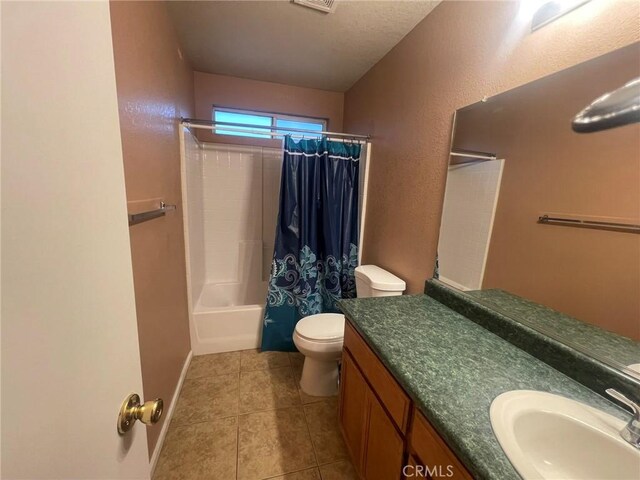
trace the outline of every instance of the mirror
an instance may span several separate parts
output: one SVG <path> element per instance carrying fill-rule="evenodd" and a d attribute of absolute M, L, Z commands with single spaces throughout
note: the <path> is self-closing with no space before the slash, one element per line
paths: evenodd
<path fill-rule="evenodd" d="M 442 282 L 463 291 L 492 308 L 630 374 L 640 366 L 640 123 L 592 133 L 575 133 L 571 126 L 574 116 L 595 99 L 640 76 L 640 42 L 618 50 L 458 110 L 455 117 L 438 252 L 438 276 Z"/>

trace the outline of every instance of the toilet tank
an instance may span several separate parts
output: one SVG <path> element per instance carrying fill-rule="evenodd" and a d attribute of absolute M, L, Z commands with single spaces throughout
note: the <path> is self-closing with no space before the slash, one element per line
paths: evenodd
<path fill-rule="evenodd" d="M 375 265 L 362 265 L 355 268 L 356 289 L 358 298 L 390 296 L 401 295 L 406 288 L 405 282 L 391 273 Z"/>

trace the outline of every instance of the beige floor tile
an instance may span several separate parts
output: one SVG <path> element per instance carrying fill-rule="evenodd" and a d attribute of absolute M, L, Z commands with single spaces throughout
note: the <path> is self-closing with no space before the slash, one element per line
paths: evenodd
<path fill-rule="evenodd" d="M 290 352 L 289 354 L 289 358 L 292 366 L 297 367 L 295 366 L 300 366 L 301 369 L 305 359 L 304 355 L 298 352 Z"/>
<path fill-rule="evenodd" d="M 214 418 L 238 415 L 239 397 L 239 376 L 236 372 L 232 374 L 198 378 L 185 380 L 172 421 L 172 425 L 182 425 L 214 420 Z"/>
<path fill-rule="evenodd" d="M 268 480 L 321 480 L 320 474 L 317 468 L 306 470 L 285 475 L 284 476 L 272 477 Z"/>
<path fill-rule="evenodd" d="M 246 350 L 241 352 L 241 370 L 246 371 L 262 369 L 276 368 L 286 366 L 290 366 L 289 354 L 286 352 L 260 352 L 257 350 Z"/>
<path fill-rule="evenodd" d="M 300 405 L 301 401 L 291 367 L 287 367 L 241 372 L 240 377 L 240 413 L 247 413 L 289 406 Z"/>
<path fill-rule="evenodd" d="M 237 434 L 237 417 L 231 417 L 208 422 L 179 427 L 170 427 L 153 479 L 158 480 L 225 480 L 234 479 L 236 474 Z"/>
<path fill-rule="evenodd" d="M 328 464 L 320 467 L 321 476 L 322 480 L 358 480 L 358 477 L 354 468 L 350 461 L 342 461 L 335 463 Z"/>
<path fill-rule="evenodd" d="M 297 363 L 292 362 L 292 368 L 296 382 L 298 385 L 301 378 L 303 369 L 303 363 Z"/>
<path fill-rule="evenodd" d="M 240 362 L 241 352 L 226 352 L 222 353 L 198 356 L 193 357 L 188 371 L 186 377 L 187 379 L 200 378 L 198 377 L 222 375 L 240 371 Z"/>
<path fill-rule="evenodd" d="M 292 407 L 243 415 L 239 416 L 238 459 L 238 480 L 253 480 L 266 478 L 317 466 L 302 407 Z"/>
<path fill-rule="evenodd" d="M 302 373 L 302 364 L 297 365 L 292 362 L 292 366 L 294 374 L 295 381 L 299 392 L 300 399 L 303 404 L 308 404 L 317 402 L 325 400 L 337 398 L 337 396 L 313 396 L 309 395 L 302 391 L 299 384 Z"/>
<path fill-rule="evenodd" d="M 327 400 L 336 399 L 338 396 L 312 396 L 307 394 L 299 388 L 299 394 L 302 404 L 305 405 L 323 401 Z"/>
<path fill-rule="evenodd" d="M 303 407 L 311 436 L 318 463 L 320 465 L 348 459 L 348 454 L 340 431 L 338 422 L 337 399 L 332 399 L 306 405 Z"/>

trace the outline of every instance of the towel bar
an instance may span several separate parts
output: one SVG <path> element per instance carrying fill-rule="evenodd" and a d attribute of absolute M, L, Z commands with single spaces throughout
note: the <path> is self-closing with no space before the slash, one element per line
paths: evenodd
<path fill-rule="evenodd" d="M 141 223 L 162 216 L 164 216 L 167 211 L 174 210 L 176 209 L 176 205 L 169 205 L 164 202 L 160 202 L 160 207 L 157 209 L 139 213 L 133 214 L 128 214 L 128 220 L 129 226 Z"/>
<path fill-rule="evenodd" d="M 538 223 L 542 224 L 570 226 L 584 228 L 598 229 L 623 232 L 640 234 L 640 224 L 632 224 L 607 222 L 588 220 L 565 218 L 550 217 L 547 215 L 538 216 Z"/>

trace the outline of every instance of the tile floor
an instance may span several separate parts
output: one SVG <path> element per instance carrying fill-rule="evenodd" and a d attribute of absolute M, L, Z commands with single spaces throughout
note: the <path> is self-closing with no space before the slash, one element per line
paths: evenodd
<path fill-rule="evenodd" d="M 298 385 L 304 357 L 297 353 L 265 352 L 250 350 L 194 357 L 189 368 L 154 475 L 154 480 L 180 479 L 185 480 L 259 480 L 263 479 L 284 480 L 356 480 L 356 475 L 350 462 L 338 427 L 337 410 L 337 397 L 311 397 L 300 391 Z"/>

